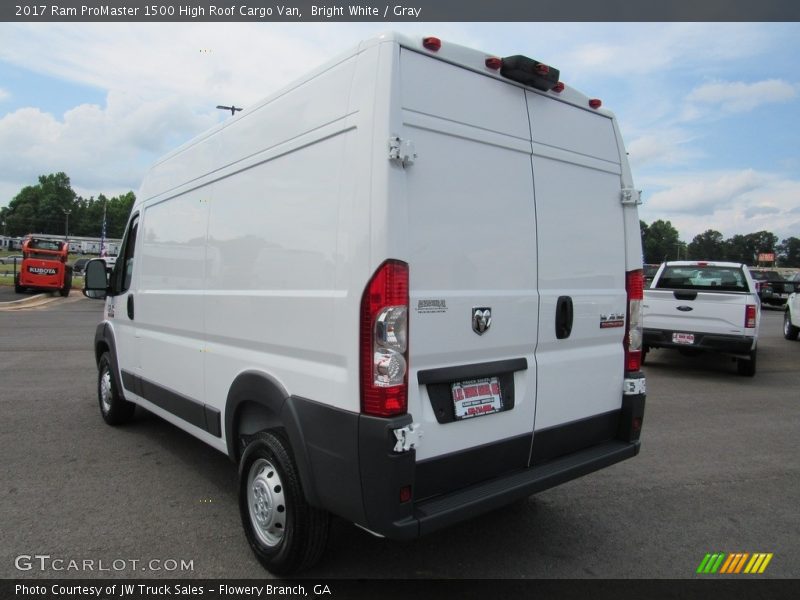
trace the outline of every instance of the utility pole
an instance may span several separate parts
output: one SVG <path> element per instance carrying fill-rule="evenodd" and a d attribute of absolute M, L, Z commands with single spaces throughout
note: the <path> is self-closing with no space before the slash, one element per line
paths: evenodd
<path fill-rule="evenodd" d="M 68 232 L 69 216 L 71 213 L 71 209 L 62 209 L 65 215 L 65 240 L 68 240 Z"/>

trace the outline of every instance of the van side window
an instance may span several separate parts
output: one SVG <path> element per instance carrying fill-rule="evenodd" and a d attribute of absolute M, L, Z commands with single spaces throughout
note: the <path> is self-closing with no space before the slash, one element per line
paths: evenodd
<path fill-rule="evenodd" d="M 122 251 L 118 259 L 117 269 L 121 272 L 117 280 L 120 284 L 119 289 L 120 293 L 127 291 L 130 288 L 133 270 L 134 259 L 139 220 L 137 215 L 133 220 L 123 243 Z"/>

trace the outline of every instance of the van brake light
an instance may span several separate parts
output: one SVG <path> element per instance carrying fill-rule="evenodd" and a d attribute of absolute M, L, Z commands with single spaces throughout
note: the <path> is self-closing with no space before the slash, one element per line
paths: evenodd
<path fill-rule="evenodd" d="M 361 412 L 374 416 L 390 416 L 404 414 L 407 410 L 409 272 L 407 263 L 395 260 L 387 260 L 379 267 L 368 284 L 362 296 L 360 318 L 360 350 Z"/>
<path fill-rule="evenodd" d="M 641 356 L 643 335 L 642 316 L 642 304 L 644 289 L 644 282 L 643 269 L 626 272 L 626 290 L 628 302 L 626 332 L 624 340 L 625 372 L 638 372 L 641 367 Z"/>

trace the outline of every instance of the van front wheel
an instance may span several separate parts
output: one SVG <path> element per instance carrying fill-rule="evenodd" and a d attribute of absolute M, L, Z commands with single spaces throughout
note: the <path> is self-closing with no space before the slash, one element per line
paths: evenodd
<path fill-rule="evenodd" d="M 321 557 L 327 542 L 329 519 L 328 513 L 310 506 L 305 499 L 298 472 L 288 446 L 282 437 L 272 432 L 260 432 L 253 436 L 247 446 L 240 462 L 239 504 L 242 522 L 248 542 L 259 561 L 271 572 L 277 575 L 287 575 L 312 567 Z"/>
<path fill-rule="evenodd" d="M 134 417 L 135 405 L 123 398 L 117 389 L 113 375 L 109 352 L 105 352 L 101 357 L 98 366 L 98 399 L 102 417 L 108 425 L 120 425 L 129 421 Z"/>

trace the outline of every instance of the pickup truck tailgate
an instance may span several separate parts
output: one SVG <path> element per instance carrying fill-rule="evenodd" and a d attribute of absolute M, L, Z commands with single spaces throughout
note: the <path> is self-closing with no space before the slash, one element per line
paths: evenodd
<path fill-rule="evenodd" d="M 745 306 L 752 302 L 750 294 L 735 292 L 712 292 L 660 289 L 649 289 L 644 292 L 643 315 L 643 323 L 645 328 L 732 335 L 741 335 L 745 333 Z"/>

